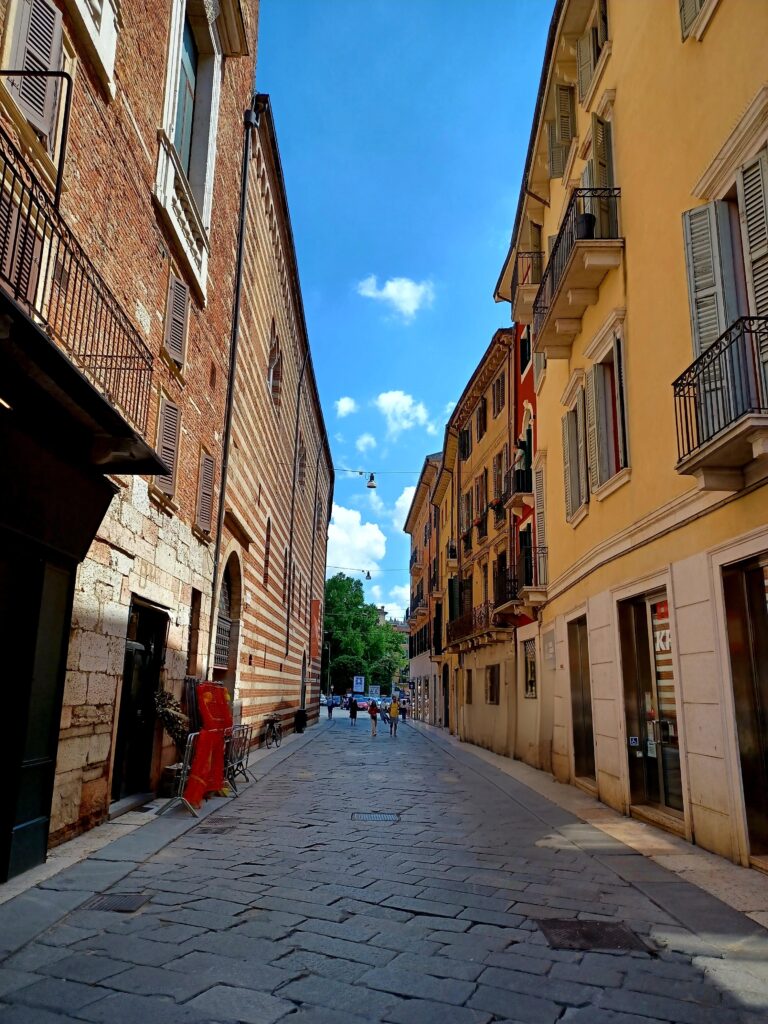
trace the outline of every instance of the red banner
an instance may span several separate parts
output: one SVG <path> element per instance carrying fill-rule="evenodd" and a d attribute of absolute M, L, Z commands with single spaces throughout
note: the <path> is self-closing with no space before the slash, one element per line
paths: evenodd
<path fill-rule="evenodd" d="M 322 603 L 320 599 L 312 599 L 311 604 L 310 643 L 310 658 L 313 659 L 320 657 L 322 645 Z"/>

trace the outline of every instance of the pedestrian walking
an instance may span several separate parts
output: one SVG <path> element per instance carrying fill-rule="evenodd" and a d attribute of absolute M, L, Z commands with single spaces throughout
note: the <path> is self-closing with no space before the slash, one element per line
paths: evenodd
<path fill-rule="evenodd" d="M 389 723 L 389 707 L 382 702 L 380 710 L 381 718 L 384 723 L 387 724 Z"/>
<path fill-rule="evenodd" d="M 400 715 L 403 722 L 405 722 L 407 709 L 404 701 L 403 703 L 400 704 Z"/>
<path fill-rule="evenodd" d="M 389 709 L 389 718 L 390 736 L 397 736 L 398 719 L 400 711 L 400 705 L 397 697 L 393 697 Z"/>
<path fill-rule="evenodd" d="M 369 713 L 371 721 L 371 736 L 376 738 L 377 732 L 377 722 L 379 711 L 375 700 L 372 700 L 369 706 Z"/>
<path fill-rule="evenodd" d="M 349 711 L 350 725 L 351 727 L 356 726 L 356 722 L 358 710 L 356 699 L 353 697 L 349 703 Z"/>
<path fill-rule="evenodd" d="M 327 706 L 327 716 L 329 720 L 332 719 L 333 709 L 333 698 L 329 695 Z"/>

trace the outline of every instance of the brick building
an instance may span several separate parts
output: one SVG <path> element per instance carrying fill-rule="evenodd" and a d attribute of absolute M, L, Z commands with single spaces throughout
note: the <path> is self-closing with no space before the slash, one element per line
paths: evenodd
<path fill-rule="evenodd" d="M 180 695 L 184 675 L 204 672 L 211 610 L 212 551 L 220 474 L 237 231 L 243 108 L 248 107 L 255 65 L 258 0 L 171 0 L 164 4 L 102 0 L 10 0 L 0 3 L 2 68 L 38 71 L 34 77 L 0 75 L 0 232 L 3 330 L 0 339 L 0 443 L 9 486 L 0 509 L 0 616 L 14 642 L 9 667 L 16 684 L 10 710 L 18 740 L 2 754 L 10 796 L 0 816 L 0 879 L 44 858 L 47 839 L 57 842 L 104 819 L 112 800 L 155 789 L 163 763 L 176 755 L 153 716 L 152 697 L 157 686 Z M 66 72 L 73 85 L 67 139 L 68 79 L 40 76 L 40 68 Z"/>

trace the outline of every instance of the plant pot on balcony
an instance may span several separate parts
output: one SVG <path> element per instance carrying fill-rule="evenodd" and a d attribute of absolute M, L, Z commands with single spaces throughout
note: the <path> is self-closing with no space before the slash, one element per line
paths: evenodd
<path fill-rule="evenodd" d="M 576 216 L 576 238 L 581 240 L 588 239 L 594 239 L 595 235 L 595 230 L 596 218 L 594 214 L 585 212 Z"/>

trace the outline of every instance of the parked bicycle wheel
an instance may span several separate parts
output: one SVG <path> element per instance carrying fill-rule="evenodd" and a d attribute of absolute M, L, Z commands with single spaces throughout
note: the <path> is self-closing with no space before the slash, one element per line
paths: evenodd
<path fill-rule="evenodd" d="M 267 748 L 271 748 L 275 741 L 279 747 L 279 740 L 276 741 L 275 730 L 275 726 L 271 723 L 267 726 L 265 740 Z"/>
<path fill-rule="evenodd" d="M 278 723 L 274 728 L 275 737 L 275 741 L 276 747 L 280 746 L 282 739 L 282 726 Z"/>

